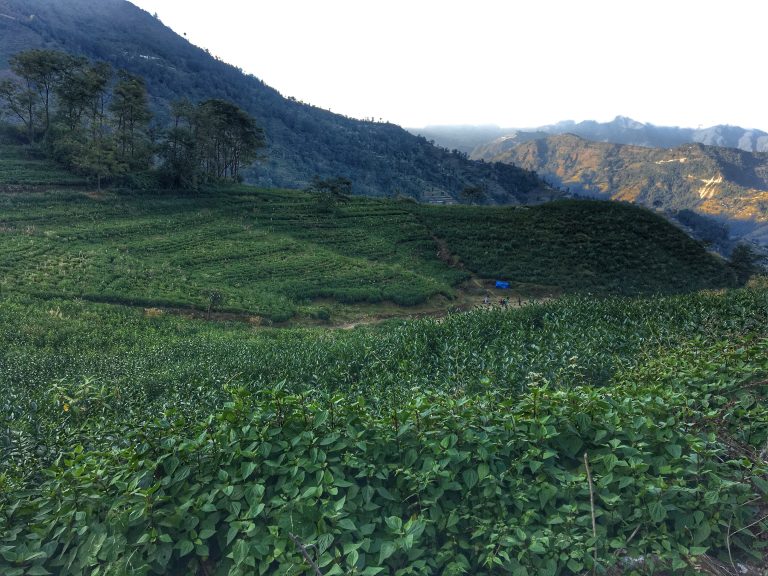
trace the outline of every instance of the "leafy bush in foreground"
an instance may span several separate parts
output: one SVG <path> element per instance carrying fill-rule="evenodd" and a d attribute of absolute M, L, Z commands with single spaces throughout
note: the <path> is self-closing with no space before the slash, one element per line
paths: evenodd
<path fill-rule="evenodd" d="M 707 406 L 711 423 L 727 412 L 730 399 L 710 387 L 682 392 L 667 387 L 626 385 L 612 390 L 549 390 L 545 385 L 514 401 L 489 393 L 470 398 L 441 393 L 415 393 L 412 401 L 383 409 L 369 408 L 362 401 L 344 404 L 339 397 L 318 401 L 277 391 L 259 399 L 237 393 L 222 412 L 199 424 L 165 418 L 142 430 L 114 434 L 112 449 L 93 451 L 79 443 L 47 473 L 51 479 L 3 510 L 5 574 L 35 574 L 34 565 L 81 575 L 105 563 L 132 573 L 206 573 L 237 574 L 290 574 L 304 563 L 296 540 L 311 548 L 311 556 L 325 574 L 360 573 L 367 574 L 532 573 L 580 572 L 592 567 L 595 553 L 600 564 L 615 563 L 618 557 L 660 556 L 675 568 L 688 566 L 689 558 L 722 546 L 728 536 L 732 545 L 750 549 L 754 536 L 746 527 L 755 511 L 752 481 L 767 487 L 752 463 L 730 452 L 706 422 L 697 424 L 689 417 Z M 596 532 L 592 530 L 592 510 L 584 457 L 594 477 Z"/>
<path fill-rule="evenodd" d="M 22 417 L 5 421 L 0 488 L 0 573 L 15 576 L 42 574 L 317 574 L 310 561 L 324 574 L 570 574 L 625 565 L 627 570 L 693 572 L 704 558 L 760 562 L 766 525 L 760 514 L 768 492 L 764 451 L 768 441 L 766 292 L 754 290 L 651 300 L 566 300 L 513 313 L 478 313 L 451 317 L 442 322 L 400 323 L 371 331 L 267 333 L 261 337 L 298 356 L 293 381 L 268 387 L 235 379 L 191 387 L 160 387 L 156 400 L 94 379 L 71 385 L 67 376 L 51 390 L 30 386 L 24 393 L 37 407 L 22 404 L 23 382 L 13 381 L 9 391 Z M 192 357 L 203 351 L 220 328 L 147 318 L 136 347 L 116 347 L 126 355 L 140 355 L 151 343 L 162 350 L 166 336 L 180 330 Z M 541 367 L 519 382 L 508 382 L 487 371 L 479 376 L 470 369 L 507 355 L 509 361 Z M 31 342 L 54 342 L 56 329 L 14 341 L 14 351 L 41 365 L 45 358 L 32 352 Z M 377 369 L 356 382 L 340 369 L 366 350 Z M 592 328 L 597 364 L 566 356 Z M 516 356 L 520 324 L 543 336 Z M 246 332 L 230 327 L 236 337 L 216 344 L 222 362 Z M 9 466 L 25 446 L 32 450 L 21 476 Z M 82 339 L 129 340 L 114 323 L 109 335 L 81 335 Z M 326 357 L 328 374 L 307 375 L 314 357 Z M 610 367 L 608 379 L 591 380 L 599 366 Z M 74 369 L 60 357 L 60 375 Z M 437 366 L 440 380 L 425 379 Z"/>

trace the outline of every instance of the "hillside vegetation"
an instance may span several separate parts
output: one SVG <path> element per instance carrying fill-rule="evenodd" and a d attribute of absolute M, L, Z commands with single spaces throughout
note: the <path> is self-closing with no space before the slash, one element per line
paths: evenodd
<path fill-rule="evenodd" d="M 571 200 L 514 209 L 488 209 L 476 207 L 421 207 L 420 212 L 434 234 L 446 240 L 452 251 L 474 271 L 482 276 L 547 286 L 567 292 L 590 292 L 596 294 L 638 294 L 656 292 L 667 293 L 731 285 L 730 271 L 723 267 L 723 261 L 711 255 L 684 233 L 648 210 L 623 203 Z"/>
<path fill-rule="evenodd" d="M 593 292 L 603 294 L 666 293 L 734 285 L 734 275 L 725 262 L 707 253 L 701 246 L 657 216 L 629 205 L 573 201 L 523 208 L 489 208 L 430 207 L 409 202 L 333 196 L 329 194 L 232 186 L 191 195 L 125 192 L 43 191 L 29 190 L 0 196 L 0 289 L 45 296 L 248 315 L 256 321 L 284 321 L 296 316 L 328 321 L 340 305 L 389 302 L 407 307 L 438 299 L 448 306 L 462 282 L 473 278 L 478 289 L 497 279 L 509 280 L 519 293 Z M 30 182 L 49 177 L 49 164 L 41 163 L 40 177 L 31 175 Z"/>
<path fill-rule="evenodd" d="M 393 124 L 352 119 L 285 97 L 258 79 L 218 60 L 201 48 L 194 46 L 146 12 L 124 0 L 0 0 L 0 73 L 6 73 L 11 56 L 23 50 L 42 48 L 61 51 L 108 63 L 118 70 L 124 70 L 144 79 L 159 126 L 165 126 L 171 117 L 170 103 L 185 98 L 195 102 L 216 98 L 232 102 L 253 116 L 266 135 L 268 147 L 264 162 L 242 172 L 247 182 L 269 187 L 306 187 L 316 175 L 322 178 L 343 176 L 353 180 L 353 193 L 377 196 L 405 195 L 420 199 L 428 194 L 458 199 L 466 187 L 480 187 L 485 191 L 487 203 L 513 204 L 537 201 L 542 194 L 548 197 L 560 195 L 531 172 L 502 164 L 472 162 L 464 155 L 439 148 Z"/>
<path fill-rule="evenodd" d="M 0 192 L 10 192 L 33 187 L 52 187 L 73 186 L 82 187 L 88 184 L 85 178 L 76 175 L 54 162 L 46 160 L 43 154 L 39 154 L 19 146 L 0 145 Z"/>
<path fill-rule="evenodd" d="M 0 572 L 7 576 L 107 574 L 358 574 L 371 575 L 442 574 L 583 574 L 592 570 L 723 574 L 738 564 L 741 573 L 759 574 L 764 552 L 766 493 L 768 292 L 758 289 L 649 299 L 568 298 L 515 311 L 485 311 L 350 331 L 256 330 L 243 323 L 219 324 L 167 316 L 147 318 L 139 310 L 75 300 L 2 295 L 0 374 L 6 384 L 0 407 Z"/>
<path fill-rule="evenodd" d="M 573 135 L 566 134 L 523 143 L 494 157 L 497 161 L 507 162 L 537 171 L 554 184 L 575 193 L 634 202 L 647 207 L 665 210 L 673 215 L 683 210 L 690 210 L 712 220 L 726 223 L 735 237 L 755 241 L 765 245 L 768 241 L 768 154 L 693 144 L 671 149 L 658 149 L 589 141 Z"/>
<path fill-rule="evenodd" d="M 50 161 L 26 157 L 17 150 L 0 159 L 4 190 L 0 199 L 0 374 L 0 572 L 5 576 L 129 574 L 142 575 L 358 574 L 364 576 L 529 574 L 567 575 L 627 567 L 647 572 L 726 569 L 732 562 L 757 575 L 763 556 L 766 496 L 768 293 L 764 287 L 649 297 L 642 295 L 734 286 L 736 270 L 657 216 L 630 204 L 571 200 L 529 207 L 446 207 L 318 192 L 228 186 L 181 193 L 121 190 L 99 191 L 67 179 Z M 352 330 L 261 328 L 269 321 L 332 322 L 345 308 L 388 302 L 404 311 L 424 302 L 447 309 L 468 284 L 487 292 L 495 279 L 509 279 L 516 294 L 566 294 L 546 304 L 452 314 L 439 319 L 395 320 Z M 187 317 L 195 309 L 199 318 L 214 313 L 220 323 Z"/>

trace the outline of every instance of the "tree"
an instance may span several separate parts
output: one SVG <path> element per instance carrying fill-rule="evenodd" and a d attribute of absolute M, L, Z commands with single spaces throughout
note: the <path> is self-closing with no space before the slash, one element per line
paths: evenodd
<path fill-rule="evenodd" d="M 114 141 L 109 135 L 106 114 L 106 108 L 107 86 L 112 73 L 109 65 L 105 63 L 97 63 L 89 67 L 87 76 L 90 90 L 90 104 L 88 109 L 89 137 L 88 147 L 75 161 L 86 173 L 97 180 L 97 189 L 101 189 L 101 180 L 124 170 L 116 161 L 114 150 Z"/>
<path fill-rule="evenodd" d="M 486 198 L 486 194 L 482 187 L 478 186 L 466 186 L 462 191 L 460 195 L 461 198 L 469 203 L 482 203 Z"/>
<path fill-rule="evenodd" d="M 330 212 L 334 210 L 338 203 L 347 201 L 352 192 L 352 182 L 349 178 L 343 177 L 338 177 L 322 179 L 317 176 L 315 176 L 307 190 L 316 194 L 319 209 L 323 212 Z"/>
<path fill-rule="evenodd" d="M 740 243 L 733 250 L 730 258 L 729 265 L 735 273 L 738 284 L 743 285 L 747 283 L 751 276 L 761 271 L 763 267 L 759 264 L 762 258 L 749 244 Z"/>
<path fill-rule="evenodd" d="M 94 94 L 102 88 L 102 81 L 92 68 L 89 62 L 84 59 L 79 59 L 73 63 L 56 88 L 56 94 L 58 101 L 58 107 L 57 120 L 60 127 L 66 132 L 74 132 L 80 127 L 94 97 Z"/>
<path fill-rule="evenodd" d="M 257 151 L 265 145 L 263 131 L 258 127 L 252 117 L 232 103 L 217 99 L 210 99 L 199 104 L 197 108 L 196 121 L 197 134 L 202 156 L 204 171 L 209 178 L 238 180 L 240 166 L 255 159 Z"/>
<path fill-rule="evenodd" d="M 35 139 L 35 120 L 38 113 L 37 103 L 34 92 L 28 89 L 25 89 L 16 82 L 10 79 L 0 80 L 0 98 L 4 103 L 4 107 L 9 111 L 11 116 L 18 118 L 21 122 L 25 129 L 28 144 L 33 144 Z"/>
<path fill-rule="evenodd" d="M 160 155 L 163 161 L 161 168 L 161 178 L 168 187 L 178 189 L 196 189 L 198 184 L 198 164 L 195 137 L 193 130 L 193 125 L 195 114 L 195 106 L 188 100 L 184 99 L 171 103 L 172 125 L 165 133 L 165 137 L 160 148 Z"/>
<path fill-rule="evenodd" d="M 109 107 L 112 114 L 115 130 L 116 147 L 119 160 L 126 164 L 130 169 L 145 169 L 149 166 L 150 150 L 147 129 L 151 116 L 148 104 L 146 88 L 143 79 L 121 71 L 118 75 L 118 81 L 113 90 L 112 100 Z"/>
<path fill-rule="evenodd" d="M 233 104 L 222 100 L 211 99 L 194 106 L 186 100 L 172 104 L 173 124 L 168 130 L 161 151 L 163 159 L 163 170 L 166 182 L 175 187 L 196 187 L 200 181 L 214 182 L 222 180 L 238 180 L 241 167 L 254 160 L 259 150 L 266 145 L 263 132 L 249 115 Z"/>
<path fill-rule="evenodd" d="M 58 122 L 60 132 L 55 139 L 53 150 L 55 158 L 96 181 L 97 188 L 101 188 L 102 180 L 126 171 L 128 166 L 116 155 L 115 143 L 107 113 L 108 86 L 112 76 L 111 67 L 105 63 L 90 63 L 84 60 L 78 60 L 67 73 L 57 88 L 57 96 L 59 101 Z"/>
<path fill-rule="evenodd" d="M 35 135 L 34 129 L 36 117 L 40 110 L 42 114 L 43 134 L 46 141 L 50 133 L 51 123 L 51 98 L 56 88 L 67 71 L 73 65 L 73 58 L 66 53 L 48 50 L 28 50 L 16 54 L 10 58 L 9 63 L 11 69 L 22 81 L 25 86 L 22 90 L 25 110 L 26 122 L 30 144 L 34 143 Z"/>
<path fill-rule="evenodd" d="M 322 179 L 315 175 L 308 190 L 317 193 L 326 193 L 331 195 L 340 200 L 346 200 L 352 192 L 352 182 L 349 178 L 343 177 L 338 177 Z"/>

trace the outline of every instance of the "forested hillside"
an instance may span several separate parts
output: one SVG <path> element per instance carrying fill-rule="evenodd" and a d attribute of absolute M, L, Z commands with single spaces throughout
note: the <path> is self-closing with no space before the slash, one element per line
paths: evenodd
<path fill-rule="evenodd" d="M 169 102 L 184 98 L 194 101 L 217 98 L 233 102 L 253 116 L 266 135 L 268 146 L 264 161 L 243 172 L 248 182 L 266 186 L 306 187 L 316 175 L 322 178 L 343 176 L 352 180 L 354 193 L 381 196 L 407 195 L 419 199 L 435 197 L 461 199 L 466 188 L 483 190 L 482 202 L 491 203 L 525 203 L 557 196 L 532 173 L 502 164 L 486 164 L 471 162 L 463 155 L 438 148 L 394 125 L 350 119 L 285 97 L 256 78 L 218 60 L 176 34 L 155 18 L 124 0 L 0 0 L 0 68 L 6 69 L 10 56 L 22 50 L 33 48 L 55 49 L 104 61 L 145 79 L 153 108 L 163 123 L 170 115 Z"/>

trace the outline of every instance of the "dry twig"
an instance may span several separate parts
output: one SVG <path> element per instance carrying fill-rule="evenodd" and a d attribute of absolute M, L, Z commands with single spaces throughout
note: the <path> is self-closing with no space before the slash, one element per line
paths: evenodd
<path fill-rule="evenodd" d="M 291 533 L 288 535 L 297 547 L 305 559 L 313 569 L 316 576 L 323 576 L 323 575 L 316 563 L 312 560 L 308 553 L 306 548 L 302 542 L 298 537 Z"/>

